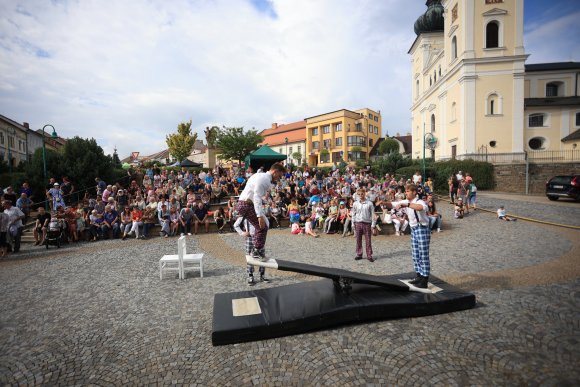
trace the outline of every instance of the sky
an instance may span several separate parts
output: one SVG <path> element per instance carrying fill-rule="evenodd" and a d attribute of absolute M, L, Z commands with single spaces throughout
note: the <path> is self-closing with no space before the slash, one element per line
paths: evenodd
<path fill-rule="evenodd" d="M 343 108 L 353 110 L 367 107 L 382 112 L 383 136 L 409 133 L 411 96 L 411 74 L 409 49 L 415 38 L 413 23 L 427 9 L 423 0 L 124 0 L 1 0 L 0 5 L 0 114 L 18 122 L 28 122 L 33 130 L 51 123 L 61 137 L 95 138 L 108 155 L 116 148 L 121 159 L 135 152 L 147 155 L 166 149 L 165 136 L 176 131 L 178 123 L 191 120 L 193 130 L 203 140 L 205 127 L 214 125 L 258 130 Z M 532 54 L 526 63 L 580 61 L 580 2 L 576 0 L 526 0 L 524 24 L 526 53 Z"/>

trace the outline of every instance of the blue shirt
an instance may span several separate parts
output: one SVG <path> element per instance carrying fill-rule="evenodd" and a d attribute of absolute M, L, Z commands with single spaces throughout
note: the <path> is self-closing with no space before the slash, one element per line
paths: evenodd
<path fill-rule="evenodd" d="M 107 212 L 105 211 L 104 215 L 104 219 L 107 223 L 112 224 L 112 223 L 118 216 L 118 215 L 117 211 L 113 210 L 111 212 Z"/>

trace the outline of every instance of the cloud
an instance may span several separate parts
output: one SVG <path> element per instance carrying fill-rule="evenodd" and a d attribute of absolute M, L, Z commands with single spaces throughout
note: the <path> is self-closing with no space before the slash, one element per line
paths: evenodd
<path fill-rule="evenodd" d="M 134 151 L 151 154 L 166 148 L 164 136 L 175 131 L 179 122 L 191 120 L 200 139 L 206 126 L 218 125 L 269 128 L 272 122 L 287 123 L 340 108 L 355 109 L 366 107 L 382 111 L 384 133 L 409 132 L 411 96 L 411 73 L 408 50 L 414 39 L 413 22 L 425 11 L 424 1 L 379 0 L 265 0 L 81 1 L 7 0 L 0 3 L 0 113 L 15 120 L 29 122 L 34 129 L 50 122 L 61 136 L 93 138 L 110 154 L 116 146 L 122 159 Z M 551 54 L 534 46 L 535 37 L 550 32 L 544 24 L 544 33 L 533 28 L 525 37 L 532 42 L 534 57 Z"/>
<path fill-rule="evenodd" d="M 525 42 L 526 52 L 532 54 L 527 62 L 534 63 L 569 61 L 580 61 L 580 42 L 577 38 L 580 34 L 580 26 L 578 23 L 580 16 L 580 10 L 551 19 L 541 18 L 526 26 L 525 31 Z"/>

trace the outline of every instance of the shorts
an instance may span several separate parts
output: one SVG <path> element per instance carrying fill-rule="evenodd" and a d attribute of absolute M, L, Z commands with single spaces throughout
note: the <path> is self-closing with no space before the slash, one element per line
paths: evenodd
<path fill-rule="evenodd" d="M 468 204 L 475 204 L 476 200 L 476 194 L 473 194 L 469 196 L 468 200 Z"/>

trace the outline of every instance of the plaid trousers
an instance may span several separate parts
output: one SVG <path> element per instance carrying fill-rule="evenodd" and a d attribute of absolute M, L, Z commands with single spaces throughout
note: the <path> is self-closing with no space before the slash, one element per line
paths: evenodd
<path fill-rule="evenodd" d="M 429 276 L 430 272 L 429 247 L 431 235 L 429 227 L 418 226 L 411 228 L 411 236 L 412 256 L 415 272 L 425 277 Z"/>
<path fill-rule="evenodd" d="M 254 204 L 250 201 L 243 201 L 239 200 L 237 205 L 238 215 L 243 217 L 249 221 L 251 225 L 255 228 L 255 232 L 253 238 L 253 244 L 254 248 L 261 252 L 263 252 L 266 240 L 268 228 L 260 229 L 257 216 L 254 208 Z"/>
<path fill-rule="evenodd" d="M 252 236 L 247 236 L 245 242 L 245 250 L 247 255 L 251 255 L 253 250 L 253 243 Z M 248 275 L 253 275 L 254 271 L 254 265 L 248 264 L 247 265 L 247 271 Z M 259 273 L 264 276 L 265 271 L 265 267 L 261 266 L 259 268 Z"/>

